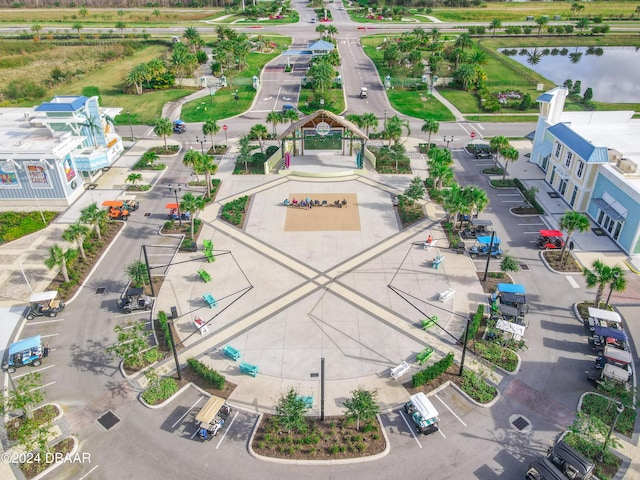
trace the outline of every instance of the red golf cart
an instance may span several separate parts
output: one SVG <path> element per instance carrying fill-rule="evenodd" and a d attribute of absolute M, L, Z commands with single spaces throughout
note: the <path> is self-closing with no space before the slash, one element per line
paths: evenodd
<path fill-rule="evenodd" d="M 561 231 L 555 230 L 540 230 L 539 232 L 540 236 L 536 242 L 537 246 L 541 249 L 561 249 L 564 245 L 563 235 Z"/>

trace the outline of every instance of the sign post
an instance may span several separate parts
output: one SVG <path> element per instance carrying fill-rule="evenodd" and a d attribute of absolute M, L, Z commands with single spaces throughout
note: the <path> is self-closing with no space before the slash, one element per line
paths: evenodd
<path fill-rule="evenodd" d="M 473 141 L 474 137 L 475 139 L 476 133 L 472 131 L 471 133 L 470 131 L 470 136 Z"/>
<path fill-rule="evenodd" d="M 225 144 L 229 143 L 228 142 L 227 137 L 227 133 L 228 127 L 225 123 L 222 127 L 223 130 L 225 135 Z M 227 146 L 228 148 L 228 145 Z"/>

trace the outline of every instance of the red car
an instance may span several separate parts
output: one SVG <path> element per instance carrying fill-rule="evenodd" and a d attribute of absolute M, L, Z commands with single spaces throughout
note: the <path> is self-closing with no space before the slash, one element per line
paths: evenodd
<path fill-rule="evenodd" d="M 539 248 L 544 249 L 561 249 L 564 245 L 563 235 L 561 231 L 555 230 L 539 230 L 540 235 L 536 243 Z"/>

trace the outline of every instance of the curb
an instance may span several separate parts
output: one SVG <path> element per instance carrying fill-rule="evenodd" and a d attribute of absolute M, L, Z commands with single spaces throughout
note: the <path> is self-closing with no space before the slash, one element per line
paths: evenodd
<path fill-rule="evenodd" d="M 544 253 L 546 250 L 542 250 L 539 252 L 539 256 L 541 260 L 541 261 L 546 268 L 553 273 L 563 275 L 577 275 L 581 273 L 579 272 L 562 272 L 554 270 L 548 263 L 545 258 Z M 573 257 L 576 262 L 576 263 L 580 263 L 574 256 L 574 257 Z M 572 255 L 571 252 L 568 254 Z"/>
<path fill-rule="evenodd" d="M 162 408 L 170 403 L 181 394 L 192 386 L 190 382 L 186 384 L 170 397 L 163 402 L 159 404 L 155 405 L 151 405 L 146 402 L 142 397 L 142 391 L 138 395 L 138 400 L 146 407 L 150 409 L 158 409 Z"/>
<path fill-rule="evenodd" d="M 459 393 L 470 402 L 475 405 L 484 408 L 491 408 L 501 397 L 499 390 L 495 386 L 496 392 L 496 396 L 489 402 L 485 404 L 476 401 L 472 398 L 459 387 L 455 383 L 447 382 Z"/>
<path fill-rule="evenodd" d="M 64 464 L 66 462 L 55 462 L 50 466 L 30 480 L 39 480 L 43 478 L 54 470 L 58 467 Z M 78 452 L 79 442 L 76 436 L 71 435 L 67 437 L 62 438 L 59 442 L 56 442 L 56 444 L 61 442 L 70 437 L 73 441 L 73 446 L 71 451 L 65 455 L 73 456 Z"/>

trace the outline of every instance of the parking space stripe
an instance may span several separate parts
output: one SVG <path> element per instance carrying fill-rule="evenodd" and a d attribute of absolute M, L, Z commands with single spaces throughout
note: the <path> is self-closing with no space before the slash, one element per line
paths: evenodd
<path fill-rule="evenodd" d="M 442 436 L 442 437 L 446 439 L 447 438 L 443 432 L 442 431 L 440 427 L 439 426 L 438 431 Z"/>
<path fill-rule="evenodd" d="M 57 322 L 61 322 L 65 320 L 61 318 L 59 319 L 58 319 L 43 321 L 36 322 L 30 321 L 26 324 L 26 326 L 30 326 L 47 324 Z"/>
<path fill-rule="evenodd" d="M 568 275 L 565 277 L 569 283 L 573 288 L 580 288 L 580 287 L 573 277 Z"/>
<path fill-rule="evenodd" d="M 100 466 L 98 465 L 97 465 L 91 469 L 91 470 L 77 480 L 83 480 L 89 476 L 92 473 Z"/>
<path fill-rule="evenodd" d="M 224 432 L 220 440 L 216 446 L 216 449 L 218 449 L 222 443 L 236 418 L 239 413 L 239 412 L 236 411 L 236 413 L 229 424 L 225 429 L 224 427 Z"/>
<path fill-rule="evenodd" d="M 402 412 L 403 411 L 399 411 L 401 417 L 407 426 L 411 434 L 417 443 L 420 448 L 423 448 L 417 437 L 414 432 L 413 429 L 407 420 Z"/>
<path fill-rule="evenodd" d="M 467 425 L 446 403 L 436 394 L 432 395 L 439 400 L 456 418 L 461 423 L 466 427 Z"/>
<path fill-rule="evenodd" d="M 18 379 L 25 376 L 31 374 L 29 373 L 33 373 L 40 372 L 46 370 L 55 366 L 55 364 L 51 364 L 53 365 L 48 365 L 42 368 L 35 370 L 30 370 L 28 371 L 30 372 L 19 375 L 13 376 L 12 379 Z"/>
<path fill-rule="evenodd" d="M 542 223 L 529 223 L 525 224 L 516 224 L 519 226 L 536 226 L 540 225 L 544 226 L 546 224 Z"/>
<path fill-rule="evenodd" d="M 498 197 L 511 196 L 521 196 L 521 194 L 519 193 L 507 193 L 503 194 L 499 194 L 495 195 Z"/>
<path fill-rule="evenodd" d="M 47 387 L 56 383 L 55 381 L 48 383 L 44 385 L 40 386 L 30 390 L 29 392 L 32 392 Z"/>
<path fill-rule="evenodd" d="M 171 428 L 175 428 L 190 412 L 204 397 L 202 396 L 200 396 L 196 401 L 187 411 L 184 415 L 173 424 Z"/>
<path fill-rule="evenodd" d="M 53 334 L 45 335 L 41 335 L 41 338 L 47 338 L 55 336 L 58 336 L 59 334 L 60 333 L 55 333 Z"/>
<path fill-rule="evenodd" d="M 501 200 L 501 203 L 522 203 L 522 200 Z"/>

